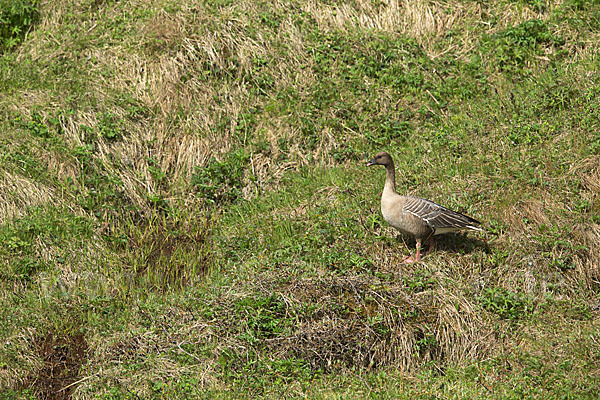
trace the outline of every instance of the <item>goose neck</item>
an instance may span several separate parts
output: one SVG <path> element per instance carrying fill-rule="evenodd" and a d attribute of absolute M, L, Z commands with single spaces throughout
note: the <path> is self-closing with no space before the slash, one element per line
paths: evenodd
<path fill-rule="evenodd" d="M 392 164 L 386 165 L 386 178 L 384 188 L 384 192 L 388 192 L 395 193 L 395 169 L 393 163 Z"/>

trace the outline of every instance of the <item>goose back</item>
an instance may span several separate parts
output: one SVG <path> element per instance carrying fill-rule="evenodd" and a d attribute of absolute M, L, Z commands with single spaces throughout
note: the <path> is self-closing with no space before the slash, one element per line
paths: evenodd
<path fill-rule="evenodd" d="M 482 230 L 476 226 L 480 224 L 480 222 L 468 216 L 451 210 L 432 201 L 418 197 L 410 196 L 401 196 L 396 194 L 395 196 L 388 196 L 382 197 L 382 213 L 387 222 L 394 227 L 406 233 L 411 234 L 417 237 L 425 238 L 432 234 L 437 235 L 450 232 L 458 231 L 463 229 Z"/>

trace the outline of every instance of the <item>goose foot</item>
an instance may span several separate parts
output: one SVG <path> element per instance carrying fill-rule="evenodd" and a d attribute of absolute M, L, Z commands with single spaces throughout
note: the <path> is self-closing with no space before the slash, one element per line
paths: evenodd
<path fill-rule="evenodd" d="M 419 262 L 425 255 L 421 255 L 420 253 L 416 253 L 414 257 L 412 256 L 407 256 L 403 258 L 403 262 L 406 264 L 410 264 Z"/>
<path fill-rule="evenodd" d="M 422 256 L 420 251 L 421 247 L 421 239 L 417 239 L 416 244 L 416 252 L 414 258 L 411 256 L 406 256 L 403 260 L 404 263 L 409 264 L 413 263 L 418 262 L 421 260 Z"/>

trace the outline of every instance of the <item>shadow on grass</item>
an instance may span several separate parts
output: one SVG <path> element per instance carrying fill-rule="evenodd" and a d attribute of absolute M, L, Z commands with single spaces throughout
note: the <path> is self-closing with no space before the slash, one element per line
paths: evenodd
<path fill-rule="evenodd" d="M 491 250 L 487 241 L 478 237 L 464 233 L 451 233 L 438 236 L 435 239 L 435 249 L 437 250 L 446 251 L 454 253 L 468 254 L 478 250 L 481 250 L 487 253 Z"/>
<path fill-rule="evenodd" d="M 435 236 L 434 253 L 442 251 L 444 252 L 460 254 L 469 254 L 479 250 L 481 250 L 485 253 L 489 253 L 490 251 L 489 243 L 484 239 L 465 233 L 449 233 Z M 398 235 L 398 241 L 404 244 L 411 252 L 415 251 L 416 242 L 414 238 Z M 423 240 L 423 249 L 425 253 L 429 253 L 430 249 L 429 250 L 428 240 Z"/>

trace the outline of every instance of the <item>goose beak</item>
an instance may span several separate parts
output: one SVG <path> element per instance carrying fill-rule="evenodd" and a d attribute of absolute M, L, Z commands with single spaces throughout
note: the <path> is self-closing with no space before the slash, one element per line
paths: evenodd
<path fill-rule="evenodd" d="M 375 159 L 372 160 L 367 162 L 366 165 L 366 166 L 370 166 L 375 165 Z"/>

